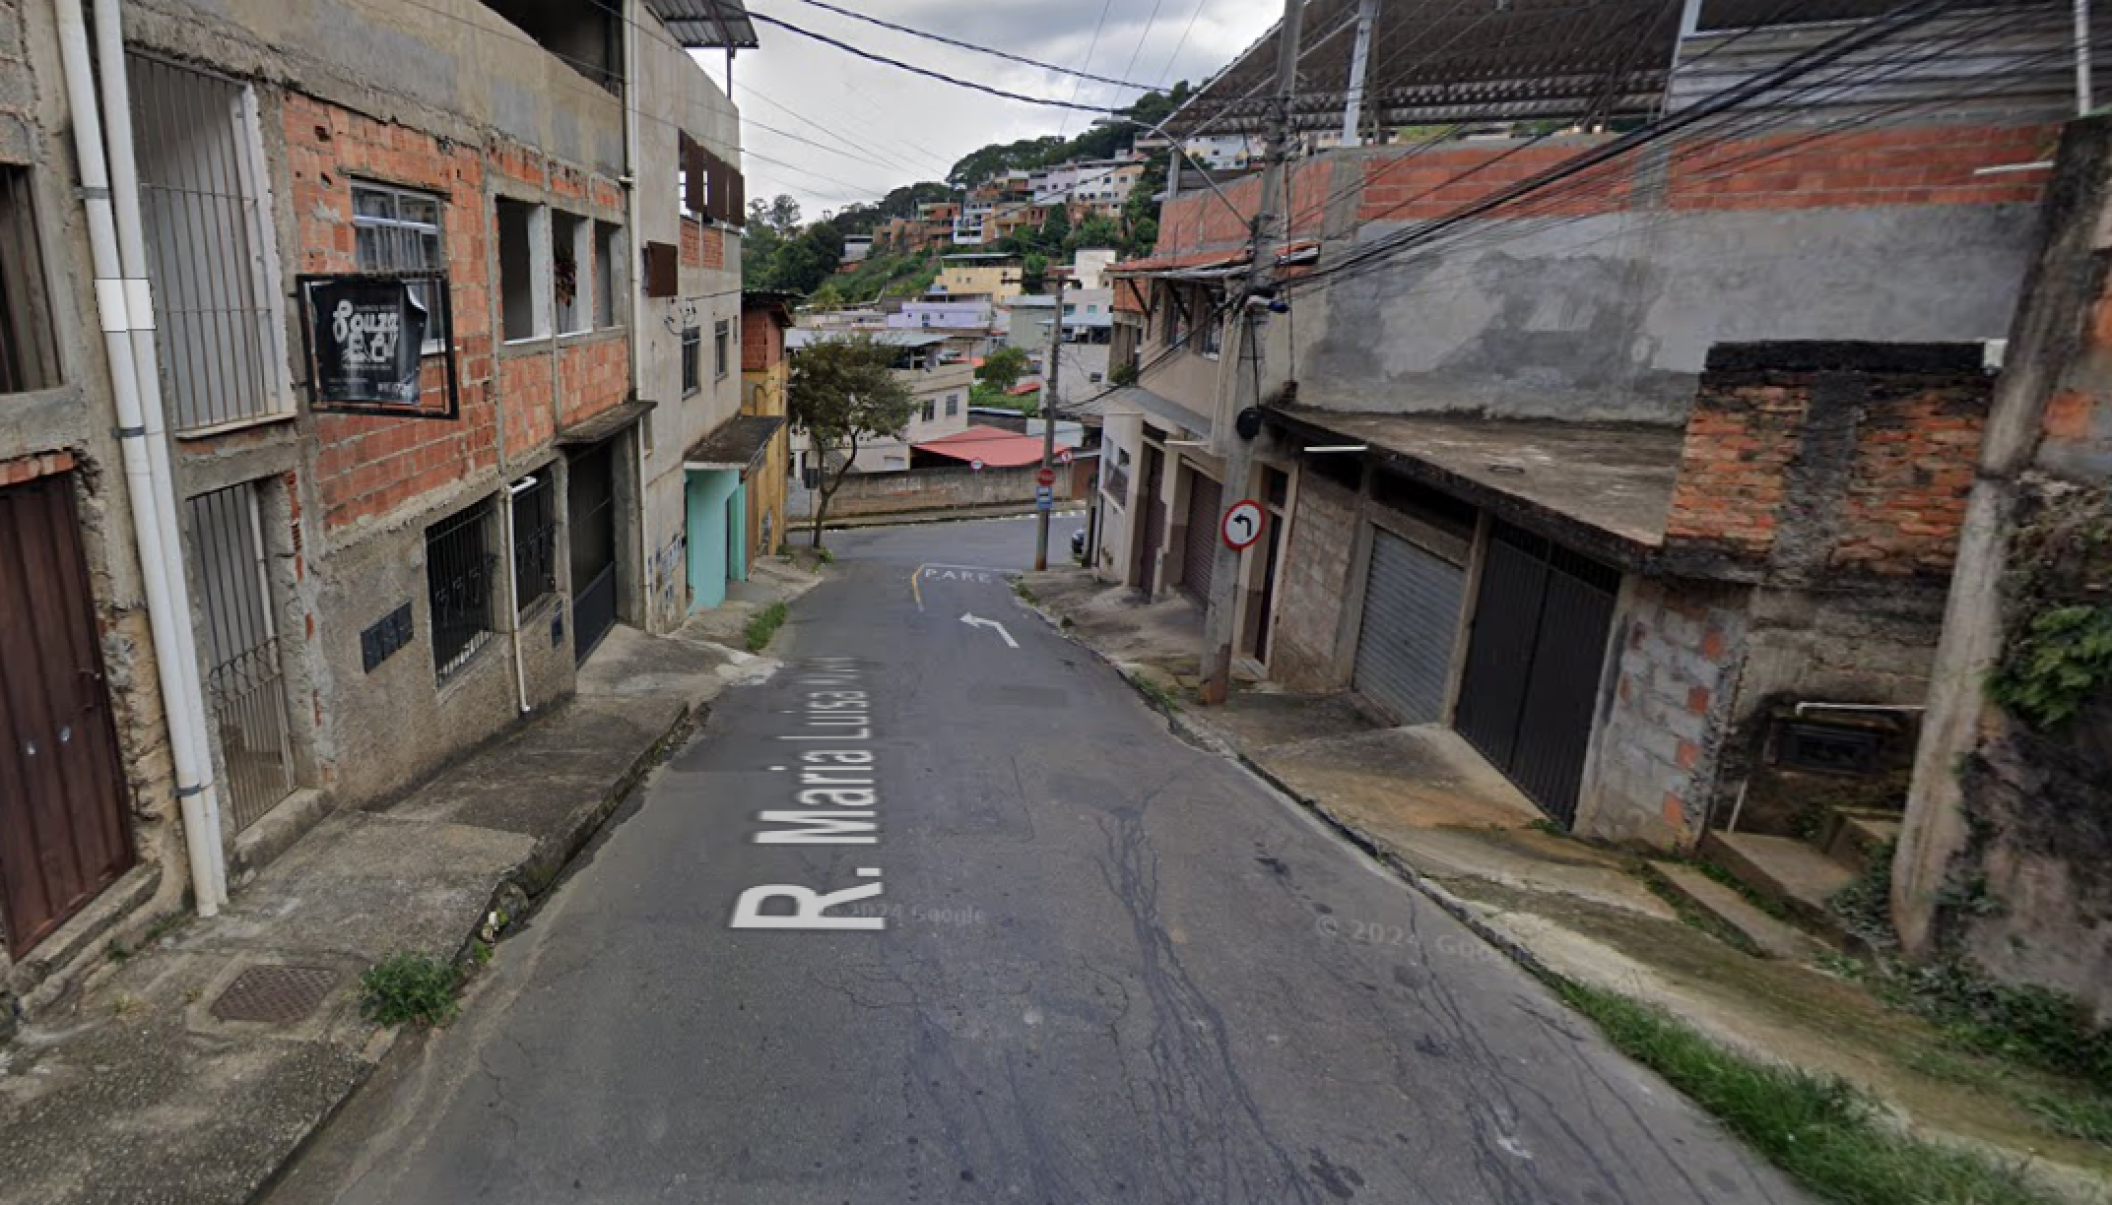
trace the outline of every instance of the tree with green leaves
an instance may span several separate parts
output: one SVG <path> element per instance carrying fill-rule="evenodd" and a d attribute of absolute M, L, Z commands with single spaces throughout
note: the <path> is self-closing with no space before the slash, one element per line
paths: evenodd
<path fill-rule="evenodd" d="M 1005 346 L 994 350 L 984 357 L 983 364 L 975 370 L 975 376 L 978 381 L 992 386 L 1001 392 L 1012 388 L 1029 367 L 1029 357 L 1026 351 L 1014 346 Z"/>
<path fill-rule="evenodd" d="M 1072 228 L 1067 204 L 1060 201 L 1049 206 L 1045 220 L 1040 232 L 1039 244 L 1042 249 L 1049 252 L 1060 252 L 1064 250 Z"/>
<path fill-rule="evenodd" d="M 1050 262 L 1047 256 L 1037 251 L 1030 251 L 1022 257 L 1021 286 L 1024 293 L 1038 295 L 1044 293 Z"/>
<path fill-rule="evenodd" d="M 1091 213 L 1073 227 L 1064 248 L 1067 255 L 1082 249 L 1118 249 L 1123 243 L 1122 231 L 1115 220 L 1098 213 Z"/>
<path fill-rule="evenodd" d="M 914 395 L 893 373 L 897 349 L 863 334 L 811 343 L 793 358 L 786 405 L 792 423 L 805 432 L 818 470 L 811 546 L 820 548 L 827 507 L 853 466 L 860 444 L 876 437 L 900 433 L 908 424 L 915 409 Z"/>

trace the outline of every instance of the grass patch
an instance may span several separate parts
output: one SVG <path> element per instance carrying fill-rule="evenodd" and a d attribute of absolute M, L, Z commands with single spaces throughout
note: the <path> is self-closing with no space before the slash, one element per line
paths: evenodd
<path fill-rule="evenodd" d="M 815 549 L 816 556 L 819 564 L 824 565 L 834 564 L 835 557 L 832 551 L 824 545 Z"/>
<path fill-rule="evenodd" d="M 749 652 L 760 653 L 771 641 L 788 618 L 788 607 L 783 601 L 772 603 L 751 617 L 745 627 L 744 641 Z"/>
<path fill-rule="evenodd" d="M 1012 584 L 1013 592 L 1023 601 L 1031 606 L 1038 605 L 1039 601 L 1037 596 L 1024 580 L 1015 578 Z"/>
<path fill-rule="evenodd" d="M 1565 981 L 1556 987 L 1568 1003 L 1598 1024 L 1615 1047 L 1661 1075 L 1816 1196 L 1841 1205 L 1893 1205 L 1909 1201 L 1939 1205 L 2048 1205 L 2056 1199 L 2034 1190 L 2015 1172 L 1973 1155 L 1919 1141 L 1883 1125 L 1871 1103 L 1843 1079 L 1827 1079 L 1749 1059 L 1725 1049 L 1659 1011 L 1618 994 Z"/>
<path fill-rule="evenodd" d="M 452 963 L 427 953 L 398 953 L 374 965 L 362 975 L 361 1014 L 371 1020 L 390 1025 L 414 1022 L 429 1026 L 444 1024 L 457 1013 L 456 991 L 461 981 L 460 970 Z"/>
<path fill-rule="evenodd" d="M 1161 710 L 1170 712 L 1180 709 L 1180 699 L 1174 688 L 1168 686 L 1151 677 L 1142 674 L 1130 677 L 1131 683 L 1155 706 Z"/>
<path fill-rule="evenodd" d="M 2052 1131 L 2070 1138 L 2112 1148 L 2112 1101 L 2065 1098 L 2048 1095 L 2036 1095 L 2027 1100 L 2026 1107 Z"/>
<path fill-rule="evenodd" d="M 1691 864 L 1705 876 L 1737 893 L 1750 904 L 1772 918 L 1789 923 L 1794 923 L 1788 912 L 1779 901 L 1760 892 L 1725 868 L 1705 859 L 1695 859 Z"/>

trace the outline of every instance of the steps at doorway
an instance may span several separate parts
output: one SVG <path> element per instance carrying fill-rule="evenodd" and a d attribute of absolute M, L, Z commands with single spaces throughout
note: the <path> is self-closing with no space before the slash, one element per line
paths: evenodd
<path fill-rule="evenodd" d="M 1826 949 L 1819 941 L 1790 923 L 1769 915 L 1735 890 L 1713 879 L 1691 863 L 1651 862 L 1650 870 L 1666 888 L 1738 935 L 1756 951 L 1767 957 L 1793 961 L 1814 961 Z"/>
<path fill-rule="evenodd" d="M 1764 897 L 1774 901 L 1799 924 L 1831 945 L 1846 946 L 1846 934 L 1826 902 L 1855 878 L 1855 871 L 1810 845 L 1793 838 L 1717 831 L 1709 833 L 1702 843 L 1702 854 Z"/>
<path fill-rule="evenodd" d="M 1837 809 L 1830 815 L 1826 830 L 1817 844 L 1828 856 L 1860 875 L 1873 858 L 1883 855 L 1897 840 L 1902 830 L 1902 817 L 1898 812 L 1864 811 Z"/>

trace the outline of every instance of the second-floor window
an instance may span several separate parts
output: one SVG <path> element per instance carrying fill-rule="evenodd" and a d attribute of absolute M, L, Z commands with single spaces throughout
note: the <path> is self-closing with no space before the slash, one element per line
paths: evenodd
<path fill-rule="evenodd" d="M 924 422 L 932 422 L 935 417 L 935 399 L 925 399 L 921 405 L 921 417 Z"/>
<path fill-rule="evenodd" d="M 681 333 L 681 364 L 682 390 L 684 397 L 696 393 L 700 388 L 701 328 L 688 326 Z"/>
<path fill-rule="evenodd" d="M 0 246 L 7 250 L 0 254 L 0 394 L 47 388 L 59 383 L 57 349 L 31 197 L 31 178 L 28 169 L 12 166 L 0 167 Z"/>
<path fill-rule="evenodd" d="M 352 190 L 356 264 L 361 272 L 444 272 L 447 265 L 441 241 L 441 200 L 435 195 L 378 184 L 353 183 Z M 426 284 L 413 287 L 428 312 L 427 336 L 421 350 L 424 355 L 444 352 L 449 337 L 443 326 L 444 314 Z"/>
<path fill-rule="evenodd" d="M 723 380 L 728 376 L 730 369 L 731 324 L 729 320 L 720 320 L 715 323 L 713 336 L 714 380 Z"/>

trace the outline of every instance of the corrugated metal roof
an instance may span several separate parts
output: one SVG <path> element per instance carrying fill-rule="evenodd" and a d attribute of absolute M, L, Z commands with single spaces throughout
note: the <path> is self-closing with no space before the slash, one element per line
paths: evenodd
<path fill-rule="evenodd" d="M 1022 434 L 977 424 L 950 436 L 911 445 L 915 450 L 949 457 L 967 462 L 981 461 L 986 467 L 1015 467 L 1038 463 L 1042 455 L 1043 439 L 1040 434 Z M 1055 446 L 1057 453 L 1072 451 L 1071 446 L 1059 440 Z"/>
<path fill-rule="evenodd" d="M 825 330 L 801 328 L 788 331 L 786 335 L 787 346 L 795 350 L 821 342 L 838 339 L 865 338 L 888 346 L 918 348 L 944 343 L 950 337 L 946 334 L 898 330 Z"/>
<path fill-rule="evenodd" d="M 788 421 L 783 415 L 742 415 L 733 417 L 684 451 L 684 468 L 707 469 L 747 469 L 761 458 L 771 439 Z"/>
<path fill-rule="evenodd" d="M 1662 92 L 1679 30 L 1682 0 L 1416 0 L 1389 0 L 1380 9 L 1373 31 L 1366 109 L 1382 125 L 1461 119 L 1512 120 L 1543 116 L 1610 115 L 1651 112 Z M 1348 87 L 1358 0 L 1308 0 L 1302 19 L 1300 79 L 1293 116 L 1300 129 L 1339 128 Z M 1208 122 L 1212 134 L 1258 129 L 1268 113 L 1278 31 L 1273 28 L 1217 76 L 1165 124 L 1181 134 Z"/>
<path fill-rule="evenodd" d="M 742 0 L 643 0 L 646 9 L 660 19 L 680 44 L 691 49 L 729 48 L 734 49 L 756 49 L 759 43 L 755 29 Z"/>

